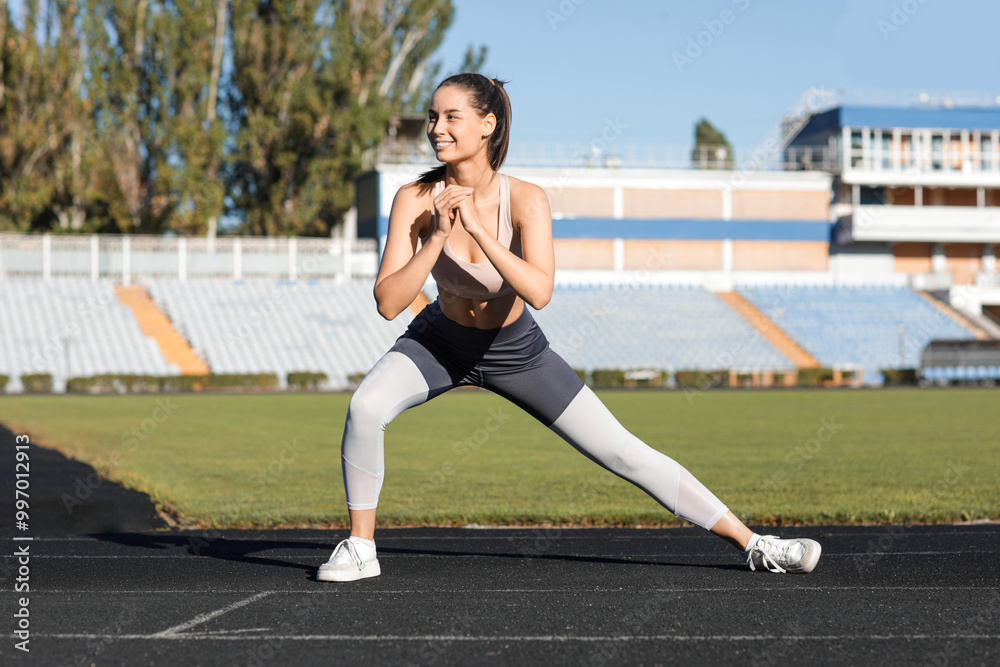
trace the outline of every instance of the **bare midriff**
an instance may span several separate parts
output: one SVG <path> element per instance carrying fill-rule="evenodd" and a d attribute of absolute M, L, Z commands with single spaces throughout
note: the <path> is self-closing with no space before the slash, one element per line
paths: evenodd
<path fill-rule="evenodd" d="M 501 327 L 514 322 L 523 313 L 524 303 L 514 292 L 489 300 L 479 300 L 460 297 L 444 290 L 439 290 L 438 301 L 443 313 L 449 319 L 463 326 L 481 329 L 492 329 Z"/>

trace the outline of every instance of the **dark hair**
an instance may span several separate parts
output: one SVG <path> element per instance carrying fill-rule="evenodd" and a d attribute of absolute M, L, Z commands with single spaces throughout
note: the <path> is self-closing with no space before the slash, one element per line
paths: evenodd
<path fill-rule="evenodd" d="M 470 105 L 482 116 L 493 113 L 497 121 L 495 130 L 490 134 L 487 150 L 487 156 L 492 169 L 498 172 L 506 157 L 509 143 L 511 112 L 510 100 L 503 86 L 509 82 L 489 78 L 477 73 L 460 73 L 444 79 L 435 90 L 445 86 L 453 86 L 469 93 Z M 447 165 L 441 165 L 420 175 L 418 182 L 424 184 L 437 182 L 444 177 Z"/>

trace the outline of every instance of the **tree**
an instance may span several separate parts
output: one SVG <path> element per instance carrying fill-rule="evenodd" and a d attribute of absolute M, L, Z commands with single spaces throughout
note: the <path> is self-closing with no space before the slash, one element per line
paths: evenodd
<path fill-rule="evenodd" d="M 487 56 L 488 50 L 485 45 L 481 45 L 477 48 L 470 44 L 467 48 L 463 58 L 463 64 L 461 65 L 458 73 L 465 72 L 480 72 L 485 62 Z"/>
<path fill-rule="evenodd" d="M 22 26 L 19 30 L 12 20 L 6 2 L 0 10 L 0 171 L 0 229 L 26 231 L 39 224 L 49 226 L 55 215 L 65 227 L 81 228 L 83 220 L 82 138 L 86 120 L 80 92 L 79 38 L 76 21 L 77 3 L 72 0 L 43 0 L 22 5 Z"/>
<path fill-rule="evenodd" d="M 734 161 L 732 147 L 722 132 L 718 130 L 705 118 L 701 118 L 695 127 L 695 145 L 692 151 L 691 161 L 694 168 L 710 168 L 714 169 L 727 168 L 732 168 Z"/>
<path fill-rule="evenodd" d="M 234 88 L 230 103 L 239 123 L 236 153 L 231 163 L 232 193 L 245 218 L 244 230 L 257 234 L 329 234 L 344 212 L 353 205 L 353 180 L 360 172 L 363 151 L 382 139 L 389 116 L 419 98 L 427 73 L 426 60 L 438 47 L 454 13 L 450 0 L 302 0 L 294 4 L 253 0 L 233 0 L 233 36 Z"/>
<path fill-rule="evenodd" d="M 46 97 L 47 114 L 53 121 L 50 132 L 50 146 L 53 146 L 51 179 L 54 189 L 50 206 L 57 222 L 57 229 L 76 232 L 84 231 L 89 209 L 97 196 L 99 183 L 96 172 L 93 168 L 96 146 L 90 140 L 93 136 L 93 126 L 90 114 L 90 102 L 84 95 L 85 64 L 87 60 L 82 27 L 82 12 L 77 0 L 64 0 L 49 3 L 59 20 L 58 39 L 50 48 L 50 81 L 53 87 Z M 93 222 L 87 228 L 94 229 L 97 225 Z"/>
<path fill-rule="evenodd" d="M 163 128 L 165 155 L 156 180 L 165 182 L 164 198 L 169 204 L 169 213 L 162 226 L 183 233 L 202 235 L 212 230 L 223 209 L 223 190 L 220 180 L 221 155 L 227 130 L 217 116 L 218 95 L 226 22 L 227 0 L 187 0 L 164 3 L 172 16 L 168 26 L 164 26 L 164 57 L 160 66 L 163 79 L 163 110 L 160 122 Z"/>
<path fill-rule="evenodd" d="M 37 76 L 34 71 L 38 66 L 40 48 L 27 30 L 35 28 L 35 7 L 24 7 L 23 28 L 19 31 L 12 21 L 6 2 L 0 8 L 0 75 L 0 162 L 0 230 L 27 231 L 32 220 L 43 208 L 48 198 L 45 182 L 32 178 L 35 166 L 46 150 L 44 122 L 34 105 L 37 92 Z"/>
<path fill-rule="evenodd" d="M 217 118 L 217 112 L 223 52 L 227 21 L 228 0 L 216 0 L 216 19 L 212 61 L 209 85 L 209 98 L 206 109 L 206 122 L 210 128 L 216 129 L 220 124 Z M 217 229 L 218 216 L 222 209 L 224 201 L 224 194 L 219 185 L 219 175 L 221 160 L 221 145 L 215 153 L 207 166 L 206 175 L 207 182 L 218 191 L 220 198 L 218 202 L 212 202 L 212 208 L 208 213 L 208 235 L 214 237 Z M 224 127 L 221 133 L 224 138 Z"/>
<path fill-rule="evenodd" d="M 104 155 L 103 174 L 109 187 L 105 197 L 108 215 L 122 232 L 154 231 L 159 226 L 152 220 L 153 202 L 157 200 L 154 188 L 162 143 L 156 136 L 162 131 L 157 114 L 163 107 L 156 101 L 160 92 L 155 75 L 157 63 L 161 61 L 155 28 L 159 12 L 150 13 L 150 0 L 90 0 L 87 18 L 87 37 L 93 59 L 88 94 L 94 105 L 95 139 Z"/>
<path fill-rule="evenodd" d="M 216 118 L 213 79 L 217 85 L 219 65 L 219 0 L 90 0 L 88 37 L 93 59 L 88 94 L 93 101 L 97 140 L 106 158 L 105 178 L 112 186 L 107 202 L 109 215 L 122 231 L 161 232 L 170 229 L 186 233 L 205 233 L 211 218 L 221 211 L 223 197 L 218 174 L 225 129 Z"/>
<path fill-rule="evenodd" d="M 240 231 L 271 235 L 304 234 L 327 235 L 353 203 L 353 178 L 360 173 L 362 152 L 382 140 L 389 115 L 423 105 L 441 66 L 430 62 L 452 20 L 453 8 L 449 0 L 24 0 L 14 22 L 8 3 L 0 3 L 0 230 L 214 233 L 220 215 L 227 211 L 245 220 Z M 485 53 L 470 50 L 467 60 L 480 67 Z"/>

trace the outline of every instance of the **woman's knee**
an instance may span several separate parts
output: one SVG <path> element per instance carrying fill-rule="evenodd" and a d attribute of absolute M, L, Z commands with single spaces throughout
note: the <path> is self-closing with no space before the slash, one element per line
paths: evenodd
<path fill-rule="evenodd" d="M 617 474 L 626 478 L 632 477 L 641 466 L 644 452 L 646 445 L 630 434 L 626 434 L 621 439 L 615 442 L 608 453 L 608 457 L 605 463 L 609 469 Z"/>
<path fill-rule="evenodd" d="M 409 358 L 397 353 L 390 352 L 371 370 L 355 391 L 350 402 L 348 412 L 348 425 L 354 424 L 375 425 L 383 428 L 404 410 L 426 401 L 429 394 L 429 388 L 419 368 Z"/>
<path fill-rule="evenodd" d="M 348 409 L 341 447 L 341 452 L 344 459 L 353 465 L 368 471 L 376 471 L 384 430 L 387 424 L 385 403 L 376 392 L 362 391 L 360 387 L 352 397 Z"/>
<path fill-rule="evenodd" d="M 372 385 L 367 386 L 363 383 L 354 393 L 349 403 L 348 416 L 348 425 L 369 424 L 377 423 L 384 428 L 387 414 L 391 408 L 389 397 Z"/>

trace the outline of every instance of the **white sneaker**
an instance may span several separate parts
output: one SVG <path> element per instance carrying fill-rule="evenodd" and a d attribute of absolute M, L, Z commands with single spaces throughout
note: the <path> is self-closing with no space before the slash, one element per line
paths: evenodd
<path fill-rule="evenodd" d="M 364 542 L 352 539 L 347 539 L 340 542 L 334 550 L 329 560 L 319 567 L 316 577 L 318 581 L 328 581 L 345 582 L 378 576 L 380 572 L 380 566 L 376 556 L 376 549 Z"/>
<path fill-rule="evenodd" d="M 821 552 L 821 547 L 819 543 L 810 539 L 782 539 L 772 535 L 760 536 L 756 545 L 746 552 L 748 564 L 753 571 L 760 568 L 779 573 L 808 573 L 814 569 L 819 559 Z"/>

